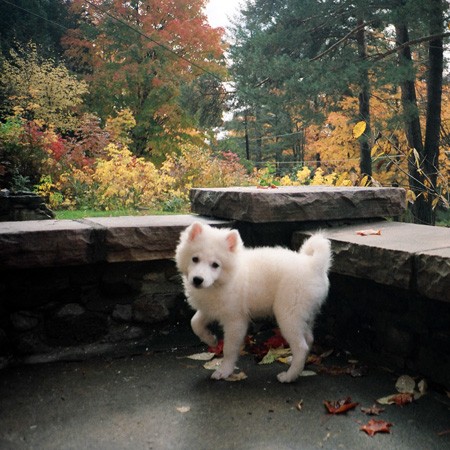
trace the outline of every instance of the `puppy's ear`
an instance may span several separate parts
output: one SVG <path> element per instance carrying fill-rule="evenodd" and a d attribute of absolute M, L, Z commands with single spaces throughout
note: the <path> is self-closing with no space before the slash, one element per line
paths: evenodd
<path fill-rule="evenodd" d="M 192 241 L 203 231 L 203 227 L 201 223 L 197 222 L 194 222 L 189 228 L 188 237 L 190 241 Z"/>
<path fill-rule="evenodd" d="M 228 233 L 228 234 L 226 238 L 228 249 L 231 252 L 235 252 L 241 247 L 242 243 L 240 236 L 237 230 L 233 230 Z"/>

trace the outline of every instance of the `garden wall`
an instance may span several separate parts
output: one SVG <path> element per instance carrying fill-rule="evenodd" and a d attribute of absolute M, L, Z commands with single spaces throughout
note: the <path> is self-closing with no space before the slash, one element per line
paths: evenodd
<path fill-rule="evenodd" d="M 269 201 L 276 192 L 263 193 L 267 213 L 275 219 L 274 203 L 284 210 L 284 221 L 252 221 L 250 203 L 257 200 L 244 196 L 214 218 L 195 216 L 128 217 L 59 221 L 0 222 L 0 364 L 40 362 L 81 359 L 97 355 L 117 356 L 154 350 L 170 331 L 188 329 L 191 312 L 185 301 L 179 277 L 172 259 L 180 231 L 197 219 L 216 226 L 235 226 L 240 230 L 247 245 L 286 244 L 297 248 L 312 229 L 321 228 L 330 236 L 335 254 L 329 298 L 317 322 L 316 337 L 334 348 L 354 351 L 357 357 L 370 358 L 378 364 L 417 371 L 434 381 L 450 387 L 450 250 L 450 229 L 436 234 L 434 227 L 423 231 L 439 237 L 428 242 L 429 251 L 417 247 L 413 235 L 422 236 L 419 240 L 428 241 L 414 228 L 400 228 L 403 224 L 380 221 L 380 217 L 399 213 L 404 207 L 402 197 L 397 190 L 397 200 L 387 191 L 383 191 L 386 206 L 366 207 L 366 216 L 350 211 L 361 206 L 363 199 L 355 200 L 351 191 L 340 191 L 340 200 L 327 191 L 323 203 L 339 201 L 347 207 L 334 208 L 333 216 L 326 220 L 299 218 L 297 214 L 304 214 L 305 207 L 292 208 L 286 217 L 286 202 L 312 202 L 304 195 L 323 195 L 316 191 L 296 191 L 293 196 L 282 190 L 278 193 L 284 200 Z M 355 230 L 369 227 L 385 227 L 381 235 L 386 241 L 376 241 L 377 236 L 356 237 Z M 426 276 L 426 267 L 432 267 L 437 275 L 429 279 L 433 289 L 424 292 L 417 280 Z M 404 237 L 404 242 L 392 249 L 390 226 Z M 246 221 L 233 219 L 233 208 L 247 211 Z M 367 192 L 366 202 L 374 203 L 374 192 Z M 261 190 L 248 192 L 260 198 Z M 209 202 L 218 193 L 209 193 Z M 230 191 L 221 192 L 222 200 Z M 421 260 L 429 262 L 421 269 Z M 256 208 L 258 218 L 263 210 Z M 193 210 L 198 208 L 194 200 Z"/>

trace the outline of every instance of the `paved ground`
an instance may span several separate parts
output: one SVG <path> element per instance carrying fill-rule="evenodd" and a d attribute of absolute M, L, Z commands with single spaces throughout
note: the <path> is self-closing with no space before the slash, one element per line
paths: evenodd
<path fill-rule="evenodd" d="M 414 403 L 401 407 L 392 405 L 376 418 L 392 422 L 391 433 L 369 436 L 358 429 L 372 417 L 364 415 L 358 407 L 344 415 L 330 416 L 326 412 L 322 401 L 343 399 L 349 396 L 362 406 L 371 407 L 375 399 L 396 392 L 394 387 L 398 374 L 371 367 L 363 377 L 322 374 L 301 378 L 294 384 L 282 385 L 274 378 L 281 369 L 280 362 L 265 366 L 256 365 L 252 355 L 242 357 L 239 366 L 249 377 L 239 382 L 212 381 L 201 363 L 183 357 L 204 349 L 187 333 L 179 333 L 175 341 L 169 338 L 144 355 L 110 360 L 96 359 L 83 362 L 57 363 L 5 369 L 0 372 L 0 449 L 234 449 L 439 449 L 450 448 L 450 400 L 446 395 L 432 391 Z M 331 356 L 325 360 L 327 365 L 346 365 L 348 361 Z M 296 406 L 302 399 L 304 407 L 299 411 Z"/>

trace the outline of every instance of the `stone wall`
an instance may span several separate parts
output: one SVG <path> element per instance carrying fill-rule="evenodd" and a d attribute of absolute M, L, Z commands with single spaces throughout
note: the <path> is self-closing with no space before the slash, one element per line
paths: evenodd
<path fill-rule="evenodd" d="M 333 273 L 331 277 L 331 287 L 329 296 L 316 323 L 316 333 L 332 347 L 352 352 L 353 356 L 380 366 L 427 376 L 428 382 L 434 382 L 450 388 L 450 303 L 430 299 L 413 293 L 409 290 L 380 284 L 370 280 L 351 277 Z"/>
<path fill-rule="evenodd" d="M 0 272 L 0 366 L 12 362 L 42 362 L 63 359 L 81 359 L 98 354 L 116 356 L 126 353 L 140 352 L 148 348 L 166 327 L 185 326 L 191 314 L 184 299 L 180 279 L 173 262 L 169 260 L 158 260 L 141 263 L 122 263 L 56 268 L 28 269 Z"/>
<path fill-rule="evenodd" d="M 0 192 L 0 222 L 5 221 L 45 220 L 52 219 L 55 217 L 53 212 L 47 207 L 43 198 L 31 192 L 22 192 L 12 193 L 6 189 L 2 189 Z"/>

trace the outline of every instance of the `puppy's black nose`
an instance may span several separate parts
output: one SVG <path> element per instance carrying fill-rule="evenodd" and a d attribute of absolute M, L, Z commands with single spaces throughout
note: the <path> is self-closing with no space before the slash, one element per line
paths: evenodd
<path fill-rule="evenodd" d="M 202 277 L 194 277 L 193 279 L 193 283 L 195 287 L 200 287 L 204 280 Z"/>

